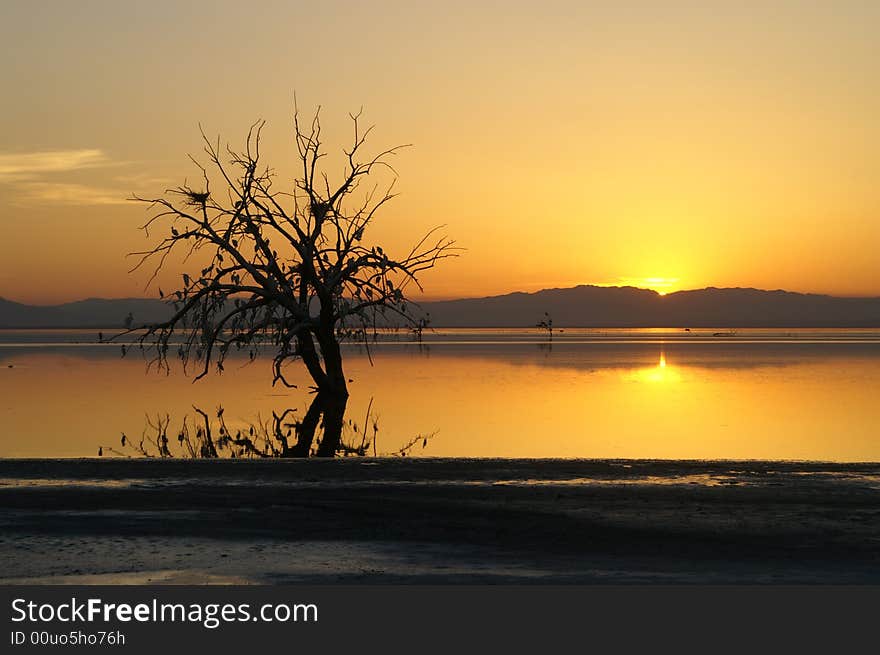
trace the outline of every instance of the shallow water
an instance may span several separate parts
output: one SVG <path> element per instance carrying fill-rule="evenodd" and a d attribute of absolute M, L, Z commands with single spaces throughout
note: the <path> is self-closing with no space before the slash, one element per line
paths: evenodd
<path fill-rule="evenodd" d="M 347 372 L 352 379 L 348 416 L 361 434 L 368 405 L 372 399 L 371 421 L 378 417 L 377 453 L 391 453 L 418 435 L 434 435 L 414 455 L 449 457 L 669 458 L 682 459 L 781 459 L 880 462 L 880 330 L 674 330 L 569 330 L 554 334 L 552 344 L 536 330 L 446 330 L 427 334 L 419 346 L 402 334 L 371 345 L 369 356 L 364 346 L 346 345 Z M 197 406 L 209 412 L 222 404 L 230 429 L 292 406 L 303 412 L 309 400 L 308 382 L 296 366 L 290 371 L 300 390 L 272 389 L 268 359 L 229 361 L 222 375 L 213 374 L 194 384 L 178 367 L 169 375 L 149 371 L 137 352 L 121 359 L 119 345 L 96 344 L 96 331 L 0 331 L 0 457 L 79 457 L 96 455 L 98 445 L 118 447 L 122 431 L 139 441 L 148 416 L 171 414 L 173 427 Z"/>

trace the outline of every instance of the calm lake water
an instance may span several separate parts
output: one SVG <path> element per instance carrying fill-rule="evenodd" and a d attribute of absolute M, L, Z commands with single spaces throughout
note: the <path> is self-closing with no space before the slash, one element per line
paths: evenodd
<path fill-rule="evenodd" d="M 379 425 L 378 453 L 391 453 L 418 435 L 435 435 L 412 455 L 466 457 L 769 459 L 880 461 L 880 330 L 694 330 L 567 330 L 554 336 L 552 343 L 535 330 L 440 330 L 426 335 L 421 346 L 403 337 L 371 344 L 372 365 L 364 346 L 346 345 L 347 372 L 352 379 L 348 417 L 362 429 L 369 402 Z M 288 407 L 307 408 L 309 383 L 295 364 L 289 378 L 301 384 L 299 390 L 272 389 L 269 359 L 228 361 L 224 374 L 214 374 L 194 384 L 178 367 L 169 375 L 148 371 L 138 352 L 121 359 L 119 345 L 96 344 L 97 331 L 0 331 L 0 457 L 80 457 L 97 455 L 98 445 L 118 447 L 122 431 L 138 440 L 146 425 L 145 415 L 170 414 L 174 427 L 197 406 L 210 413 L 223 406 L 228 426 L 234 429 Z"/>

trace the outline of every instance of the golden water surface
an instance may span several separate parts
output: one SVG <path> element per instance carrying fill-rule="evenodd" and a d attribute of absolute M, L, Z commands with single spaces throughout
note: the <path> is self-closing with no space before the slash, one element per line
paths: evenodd
<path fill-rule="evenodd" d="M 361 430 L 369 402 L 379 427 L 377 453 L 390 453 L 417 435 L 435 435 L 413 455 L 465 457 L 525 457 L 786 459 L 880 461 L 880 339 L 865 332 L 763 334 L 758 331 L 719 336 L 646 331 L 570 332 L 555 336 L 553 344 L 534 332 L 456 331 L 431 335 L 422 346 L 408 342 L 377 343 L 371 349 L 372 365 L 364 347 L 346 346 L 345 354 L 351 394 L 348 416 Z M 302 385 L 296 391 L 271 387 L 268 359 L 230 361 L 222 375 L 213 374 L 195 383 L 177 367 L 168 375 L 149 372 L 138 354 L 121 358 L 118 345 L 94 345 L 92 333 L 29 331 L 0 335 L 0 457 L 76 457 L 97 455 L 98 445 L 118 447 L 122 431 L 138 440 L 146 425 L 145 415 L 171 414 L 173 427 L 196 405 L 210 413 L 222 404 L 229 427 L 236 428 L 292 405 L 302 414 L 309 399 L 306 380 L 294 365 L 290 377 Z"/>

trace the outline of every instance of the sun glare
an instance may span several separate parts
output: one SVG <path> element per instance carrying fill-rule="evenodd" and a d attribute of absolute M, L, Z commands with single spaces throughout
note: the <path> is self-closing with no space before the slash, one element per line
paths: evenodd
<path fill-rule="evenodd" d="M 616 282 L 600 284 L 599 286 L 630 286 L 639 288 L 652 290 L 656 292 L 660 295 L 665 295 L 680 289 L 679 282 L 681 278 L 673 277 L 668 277 L 655 276 L 651 277 L 620 277 Z"/>
<path fill-rule="evenodd" d="M 641 287 L 653 290 L 661 295 L 665 295 L 670 292 L 675 290 L 678 282 L 678 278 L 658 277 L 649 277 L 647 278 L 643 278 Z"/>

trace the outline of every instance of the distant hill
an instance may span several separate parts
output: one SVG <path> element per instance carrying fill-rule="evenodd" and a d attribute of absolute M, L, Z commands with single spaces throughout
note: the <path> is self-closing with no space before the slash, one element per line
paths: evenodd
<path fill-rule="evenodd" d="M 157 322 L 170 317 L 171 308 L 162 301 L 150 299 L 100 299 L 94 298 L 52 306 L 39 306 L 17 303 L 0 298 L 0 328 L 104 328 L 123 327 L 127 315 L 131 313 L 135 325 Z"/>
<path fill-rule="evenodd" d="M 499 296 L 428 303 L 421 305 L 430 315 L 432 325 L 439 327 L 531 327 L 549 313 L 555 326 L 568 327 L 880 327 L 880 298 L 844 298 L 822 295 L 740 288 L 710 288 L 672 293 L 662 296 L 654 291 L 630 287 L 602 287 L 584 285 L 571 288 L 542 290 L 534 293 L 515 293 Z"/>
<path fill-rule="evenodd" d="M 845 298 L 822 295 L 740 288 L 710 288 L 672 293 L 662 296 L 653 291 L 631 287 L 602 287 L 583 285 L 571 288 L 542 290 L 534 293 L 515 293 L 489 297 L 422 303 L 422 311 L 429 313 L 432 327 L 532 327 L 548 312 L 558 327 L 880 327 L 880 298 Z M 171 308 L 162 301 L 147 299 L 91 299 L 54 306 L 32 306 L 0 299 L 0 328 L 54 327 L 61 328 L 109 328 L 122 326 L 130 311 L 136 325 L 161 321 L 170 315 Z"/>

